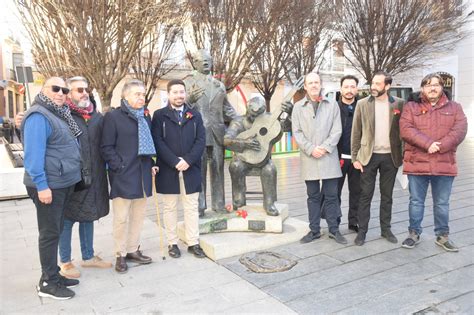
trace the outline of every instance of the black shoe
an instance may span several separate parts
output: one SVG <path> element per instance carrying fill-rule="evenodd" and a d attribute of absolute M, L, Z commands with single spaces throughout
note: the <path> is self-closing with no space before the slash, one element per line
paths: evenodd
<path fill-rule="evenodd" d="M 195 257 L 200 258 L 205 258 L 206 256 L 203 250 L 200 246 L 199 244 L 195 244 L 197 245 L 190 246 L 187 248 L 188 252 L 193 254 Z"/>
<path fill-rule="evenodd" d="M 386 240 L 390 242 L 395 244 L 399 241 L 398 240 L 395 236 L 391 231 L 392 230 L 384 230 L 386 231 L 382 231 L 381 234 L 382 237 L 388 239 Z"/>
<path fill-rule="evenodd" d="M 60 274 L 59 275 L 59 283 L 66 287 L 67 288 L 72 288 L 77 286 L 80 282 L 79 280 L 75 279 L 70 279 L 65 277 Z"/>
<path fill-rule="evenodd" d="M 338 231 L 333 234 L 334 233 L 329 232 L 328 236 L 330 237 L 328 238 L 334 239 L 337 243 L 342 244 L 346 244 L 348 243 L 345 237 Z"/>
<path fill-rule="evenodd" d="M 52 298 L 58 300 L 66 300 L 71 298 L 75 295 L 74 291 L 71 290 L 67 288 L 60 283 L 59 282 L 55 283 L 49 283 L 45 281 L 40 281 L 39 285 L 37 287 L 38 296 Z"/>
<path fill-rule="evenodd" d="M 358 233 L 359 229 L 358 225 L 353 225 L 349 224 L 348 227 L 348 229 L 354 231 L 354 232 Z"/>
<path fill-rule="evenodd" d="M 359 232 L 358 232 L 357 236 L 354 241 L 354 243 L 358 246 L 360 246 L 364 245 L 365 241 L 365 233 Z"/>
<path fill-rule="evenodd" d="M 130 253 L 126 253 L 128 254 L 124 257 L 128 260 L 135 263 L 142 264 L 148 264 L 152 262 L 152 258 L 144 255 L 142 253 L 138 248 L 136 252 Z"/>
<path fill-rule="evenodd" d="M 303 244 L 308 243 L 320 238 L 321 237 L 321 233 L 315 233 L 311 231 L 310 231 L 299 241 Z"/>
<path fill-rule="evenodd" d="M 177 258 L 181 257 L 181 254 L 180 250 L 176 244 L 173 244 L 168 246 L 168 250 L 169 256 L 173 258 Z"/>
<path fill-rule="evenodd" d="M 121 256 L 120 256 L 116 258 L 115 270 L 119 273 L 126 273 L 128 270 L 128 265 L 127 265 L 125 257 Z"/>

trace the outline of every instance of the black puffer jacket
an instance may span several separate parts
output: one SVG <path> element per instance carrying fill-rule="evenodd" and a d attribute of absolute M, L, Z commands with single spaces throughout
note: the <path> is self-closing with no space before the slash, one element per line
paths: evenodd
<path fill-rule="evenodd" d="M 91 118 L 87 123 L 81 115 L 71 111 L 74 119 L 77 123 L 83 132 L 79 137 L 83 167 L 91 169 L 92 178 L 92 185 L 87 189 L 80 191 L 74 192 L 65 210 L 65 217 L 70 220 L 80 222 L 88 222 L 97 220 L 102 217 L 106 216 L 109 212 L 109 196 L 105 162 L 100 153 L 100 144 L 103 126 L 103 116 L 95 111 L 91 114 Z"/>

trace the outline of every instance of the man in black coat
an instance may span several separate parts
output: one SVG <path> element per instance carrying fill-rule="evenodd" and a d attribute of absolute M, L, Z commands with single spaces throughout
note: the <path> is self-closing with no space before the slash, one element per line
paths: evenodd
<path fill-rule="evenodd" d="M 116 261 L 115 270 L 119 273 L 124 273 L 128 271 L 127 260 L 141 264 L 151 263 L 152 259 L 142 254 L 139 248 L 140 233 L 145 219 L 147 198 L 152 195 L 152 171 L 153 163 L 152 156 L 156 154 L 150 130 L 151 123 L 148 111 L 144 109 L 145 103 L 145 85 L 140 81 L 135 79 L 127 82 L 122 89 L 122 95 L 121 106 L 104 116 L 104 125 L 101 144 L 102 154 L 109 167 L 108 174 L 111 188 L 110 195 L 113 205 L 114 216 L 113 225 L 113 233 L 115 245 Z"/>
<path fill-rule="evenodd" d="M 94 221 L 109 214 L 109 196 L 105 162 L 100 154 L 100 141 L 102 132 L 103 120 L 102 114 L 97 112 L 89 96 L 87 80 L 83 77 L 78 76 L 67 79 L 66 84 L 70 90 L 66 103 L 69 107 L 73 118 L 83 133 L 78 137 L 81 150 L 82 174 L 83 179 L 80 184 L 76 185 L 76 190 L 72 195 L 65 209 L 64 225 L 59 242 L 59 252 L 61 263 L 61 274 L 69 278 L 78 278 L 81 274 L 72 262 L 71 255 L 71 243 L 72 229 L 75 222 L 79 222 L 79 234 L 81 246 L 82 262 L 81 267 L 110 268 L 112 264 L 95 255 L 93 246 L 94 226 Z"/>
<path fill-rule="evenodd" d="M 169 255 L 177 259 L 181 254 L 177 244 L 178 239 L 177 232 L 177 203 L 180 198 L 184 211 L 185 236 L 189 252 L 200 258 L 206 257 L 199 244 L 199 228 L 198 205 L 199 192 L 202 190 L 201 159 L 205 146 L 205 131 L 201 114 L 196 110 L 190 108 L 185 102 L 186 96 L 185 85 L 182 80 L 170 80 L 167 86 L 169 105 L 159 110 L 154 113 L 152 123 L 152 133 L 157 153 L 157 160 L 156 164 L 160 170 L 156 178 L 156 190 L 162 196 L 164 205 L 163 216 L 168 243 Z"/>

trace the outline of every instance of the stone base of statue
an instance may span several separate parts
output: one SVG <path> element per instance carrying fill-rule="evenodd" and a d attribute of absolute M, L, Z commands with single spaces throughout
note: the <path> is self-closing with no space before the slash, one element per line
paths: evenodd
<path fill-rule="evenodd" d="M 247 212 L 245 219 L 234 212 L 227 214 L 210 214 L 206 212 L 206 216 L 200 220 L 200 244 L 207 256 L 214 261 L 250 252 L 268 249 L 274 247 L 298 241 L 308 232 L 308 223 L 294 218 L 288 218 L 288 204 L 275 204 L 280 212 L 280 216 L 268 216 L 261 205 L 250 204 L 241 208 Z M 184 232 L 184 222 L 178 222 L 178 235 L 181 240 L 186 243 Z M 221 233 L 223 232 L 233 232 L 231 233 Z"/>
<path fill-rule="evenodd" d="M 200 234 L 203 234 L 219 232 L 257 232 L 278 233 L 282 233 L 283 222 L 288 216 L 288 205 L 275 203 L 276 206 L 279 212 L 278 216 L 268 216 L 261 204 L 251 204 L 241 207 L 239 210 L 224 214 L 211 211 L 206 211 L 205 216 L 199 220 L 199 226 Z"/>

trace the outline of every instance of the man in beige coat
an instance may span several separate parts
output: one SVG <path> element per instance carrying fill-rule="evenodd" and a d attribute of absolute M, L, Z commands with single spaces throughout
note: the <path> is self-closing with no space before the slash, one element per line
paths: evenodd
<path fill-rule="evenodd" d="M 347 244 L 346 240 L 339 231 L 337 217 L 340 212 L 338 197 L 338 180 L 342 175 L 339 162 L 337 147 L 342 131 L 339 107 L 336 102 L 321 97 L 321 79 L 318 73 L 310 73 L 305 77 L 304 88 L 307 93 L 306 97 L 295 104 L 292 115 L 292 130 L 297 143 L 300 149 L 301 169 L 301 175 L 306 184 L 308 197 L 307 201 L 310 232 L 301 239 L 301 243 L 307 243 L 320 238 L 321 200 L 323 193 L 325 199 L 324 204 L 329 232 L 329 237 L 342 244 Z"/>
<path fill-rule="evenodd" d="M 354 243 L 360 246 L 364 244 L 369 223 L 371 202 L 374 192 L 377 173 L 380 173 L 379 183 L 381 196 L 380 207 L 380 216 L 381 236 L 385 238 L 392 243 L 397 243 L 398 241 L 391 231 L 392 199 L 393 189 L 398 168 L 402 163 L 402 144 L 400 136 L 399 121 L 405 100 L 388 95 L 392 79 L 391 75 L 383 71 L 375 72 L 371 85 L 371 96 L 358 101 L 354 115 L 351 139 L 351 146 L 353 166 L 361 171 L 360 185 L 361 191 L 358 216 L 359 224 L 359 231 Z"/>

